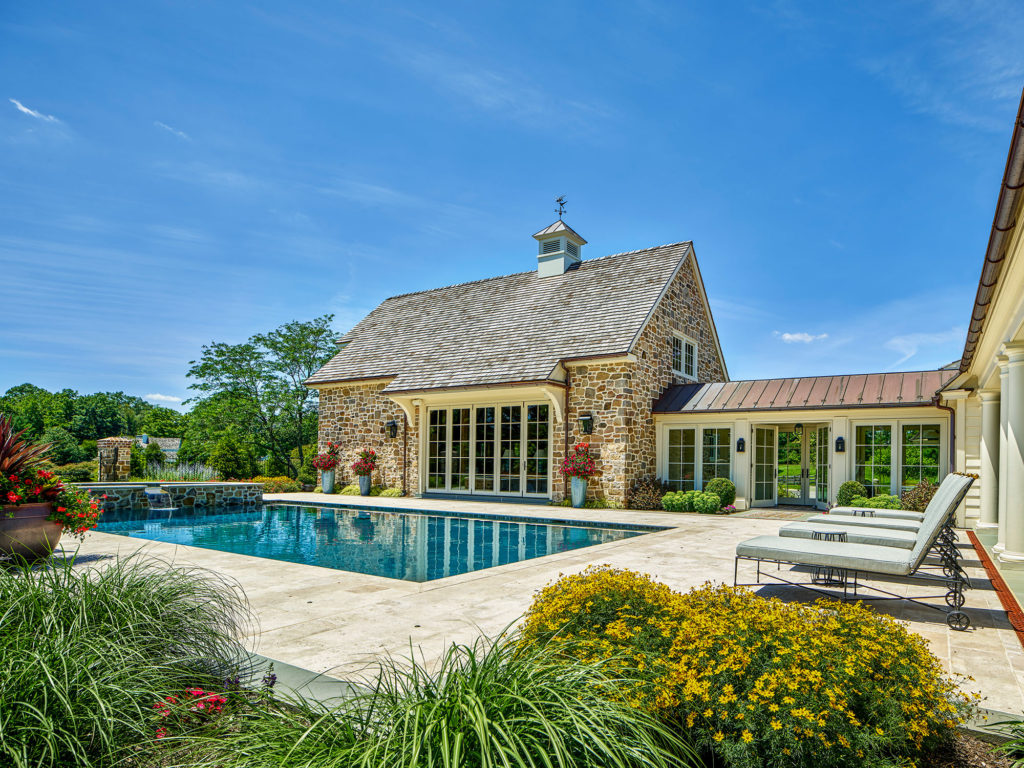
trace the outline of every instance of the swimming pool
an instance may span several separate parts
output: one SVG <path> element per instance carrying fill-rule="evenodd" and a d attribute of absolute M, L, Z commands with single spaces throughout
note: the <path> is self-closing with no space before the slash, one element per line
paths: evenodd
<path fill-rule="evenodd" d="M 97 531 L 172 543 L 417 582 L 422 582 L 633 537 L 662 529 L 654 526 L 611 525 L 530 518 L 372 508 L 273 505 L 250 510 L 213 509 L 207 512 L 177 510 L 172 512 L 146 509 L 104 513 Z"/>

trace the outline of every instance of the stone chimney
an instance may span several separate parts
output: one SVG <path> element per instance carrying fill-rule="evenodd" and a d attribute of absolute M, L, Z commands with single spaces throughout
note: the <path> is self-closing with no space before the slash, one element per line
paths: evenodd
<path fill-rule="evenodd" d="M 560 219 L 558 221 L 533 235 L 539 244 L 538 255 L 538 276 L 542 278 L 563 274 L 571 268 L 580 263 L 582 246 L 587 242 Z"/>

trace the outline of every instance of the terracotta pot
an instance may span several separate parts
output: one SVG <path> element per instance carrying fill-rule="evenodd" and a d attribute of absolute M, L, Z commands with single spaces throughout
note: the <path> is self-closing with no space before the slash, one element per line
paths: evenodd
<path fill-rule="evenodd" d="M 47 520 L 47 516 L 51 513 L 52 505 L 48 503 L 33 503 L 16 506 L 7 506 L 0 508 L 0 562 L 18 558 L 32 561 L 48 556 L 60 540 L 62 529 L 60 523 Z M 8 516 L 13 511 L 13 517 Z"/>

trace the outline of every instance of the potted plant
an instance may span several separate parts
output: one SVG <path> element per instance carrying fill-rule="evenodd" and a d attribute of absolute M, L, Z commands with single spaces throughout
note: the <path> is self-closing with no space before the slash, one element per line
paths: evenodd
<path fill-rule="evenodd" d="M 371 449 L 365 449 L 360 452 L 358 460 L 351 465 L 351 469 L 358 478 L 359 487 L 361 496 L 369 496 L 371 488 L 371 478 L 373 470 L 375 469 L 377 460 L 375 452 Z"/>
<path fill-rule="evenodd" d="M 18 559 L 32 561 L 49 555 L 65 531 L 82 539 L 85 532 L 95 527 L 102 511 L 98 503 L 86 492 L 63 484 L 58 477 L 40 466 L 43 456 L 49 448 L 49 444 L 37 445 L 23 439 L 24 430 L 15 433 L 11 420 L 0 414 L 0 561 Z"/>
<path fill-rule="evenodd" d="M 588 479 L 597 473 L 594 460 L 590 453 L 590 443 L 577 443 L 571 453 L 563 459 L 560 471 L 563 476 L 569 476 L 571 480 L 571 491 L 572 507 L 581 508 L 585 505 L 587 484 Z"/>
<path fill-rule="evenodd" d="M 321 472 L 321 485 L 323 493 L 330 494 L 334 492 L 335 476 L 335 470 L 339 462 L 340 447 L 332 442 L 328 442 L 326 450 L 313 458 L 312 465 Z"/>

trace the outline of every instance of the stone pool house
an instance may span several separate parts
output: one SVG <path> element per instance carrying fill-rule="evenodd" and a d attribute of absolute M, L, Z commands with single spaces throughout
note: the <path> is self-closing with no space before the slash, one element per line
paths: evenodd
<path fill-rule="evenodd" d="M 728 476 L 737 484 L 737 508 L 783 504 L 826 507 L 846 479 L 860 480 L 871 494 L 898 493 L 924 479 L 938 480 L 951 470 L 981 473 L 959 513 L 961 523 L 999 531 L 1002 560 L 1024 565 L 1024 263 L 1021 228 L 1024 179 L 1024 99 L 1018 113 L 962 358 L 939 370 L 730 381 L 692 242 L 682 242 L 584 260 L 585 240 L 561 220 L 536 233 L 536 265 L 530 271 L 388 298 L 339 341 L 339 353 L 306 382 L 320 391 L 320 441 L 344 445 L 343 480 L 358 449 L 373 447 L 380 457 L 378 481 L 417 495 L 541 501 L 564 498 L 568 486 L 556 470 L 567 450 L 578 441 L 590 442 L 598 454 L 598 473 L 587 494 L 624 503 L 635 479 L 656 476 L 674 488 L 701 488 L 711 477 Z M 968 265 L 959 279 L 973 279 Z"/>

